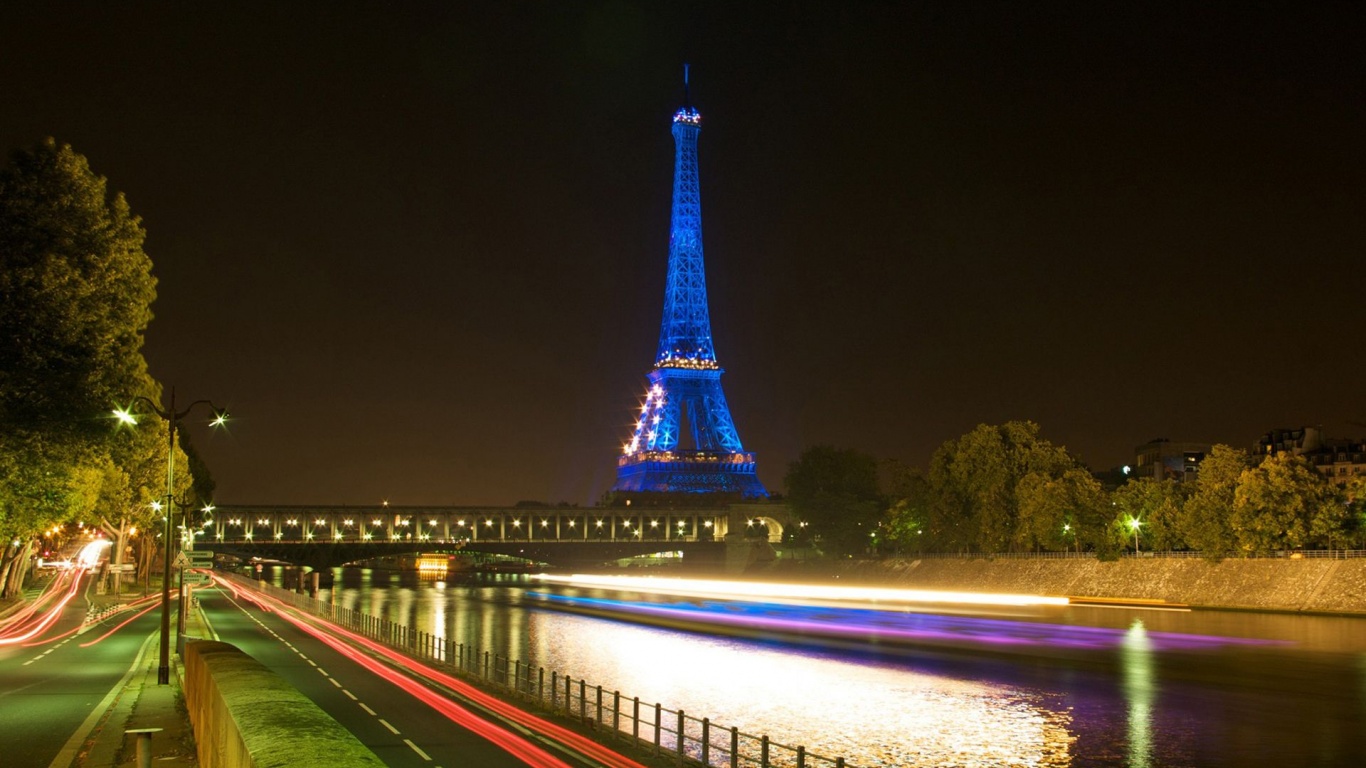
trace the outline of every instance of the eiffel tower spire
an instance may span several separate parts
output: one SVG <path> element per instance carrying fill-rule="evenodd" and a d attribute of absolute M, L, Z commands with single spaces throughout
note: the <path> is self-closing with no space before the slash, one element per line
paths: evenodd
<path fill-rule="evenodd" d="M 701 208 L 696 144 L 701 127 L 701 114 L 689 104 L 688 69 L 684 67 L 684 106 L 673 116 L 672 129 L 676 151 L 668 267 L 662 325 L 654 369 L 648 375 L 650 384 L 630 441 L 624 446 L 613 491 L 690 492 L 738 493 L 750 498 L 768 496 L 756 475 L 754 455 L 744 451 L 723 393 L 710 327 L 703 255 Z"/>

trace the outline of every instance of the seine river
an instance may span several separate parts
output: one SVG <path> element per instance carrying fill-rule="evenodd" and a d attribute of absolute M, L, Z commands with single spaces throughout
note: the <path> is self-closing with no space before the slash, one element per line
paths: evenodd
<path fill-rule="evenodd" d="M 864 766 L 1137 766 L 1366 765 L 1366 619 L 1224 612 L 1184 612 L 1070 607 L 1025 617 L 912 615 L 900 619 L 911 633 L 936 639 L 932 644 L 847 642 L 838 646 L 668 629 L 562 611 L 535 597 L 547 588 L 515 576 L 449 582 L 348 568 L 320 598 L 565 674 L 731 726 Z"/>

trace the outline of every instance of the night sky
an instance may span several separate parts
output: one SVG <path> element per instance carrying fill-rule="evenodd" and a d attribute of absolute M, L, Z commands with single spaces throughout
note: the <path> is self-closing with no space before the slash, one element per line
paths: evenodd
<path fill-rule="evenodd" d="M 190 428 L 215 472 L 219 503 L 509 504 L 522 500 L 592 504 L 610 485 L 655 353 L 663 301 L 673 157 L 670 118 L 682 101 L 682 63 L 692 62 L 692 101 L 705 118 L 699 146 L 711 318 L 724 386 L 741 437 L 772 491 L 802 449 L 823 442 L 924 466 L 936 446 L 980 424 L 1030 418 L 1097 470 L 1132 461 L 1133 447 L 1154 437 L 1248 445 L 1270 428 L 1321 424 L 1331 437 L 1366 436 L 1366 279 L 1361 258 L 1366 236 L 1366 25 L 1337 6 L 1303 3 L 874 3 L 500 2 L 475 3 L 5 3 L 0 9 L 0 146 L 6 153 L 50 135 L 74 145 L 143 218 L 159 288 L 145 351 L 154 377 L 186 399 L 211 398 L 235 413 L 230 436 Z"/>

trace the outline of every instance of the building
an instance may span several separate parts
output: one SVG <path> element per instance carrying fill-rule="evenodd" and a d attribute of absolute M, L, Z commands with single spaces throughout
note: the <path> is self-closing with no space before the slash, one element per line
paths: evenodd
<path fill-rule="evenodd" d="M 1275 429 L 1262 436 L 1255 448 L 1257 455 L 1265 457 L 1287 452 L 1305 458 L 1322 474 L 1335 484 L 1345 485 L 1354 477 L 1366 476 L 1366 439 L 1324 438 L 1321 427 L 1306 427 L 1292 429 Z"/>
<path fill-rule="evenodd" d="M 1157 438 L 1135 448 L 1135 465 L 1131 476 L 1141 478 L 1149 478 L 1157 480 L 1170 479 L 1180 482 L 1193 482 L 1198 475 L 1199 466 L 1212 447 L 1210 443 L 1180 442 L 1173 442 L 1165 438 Z"/>

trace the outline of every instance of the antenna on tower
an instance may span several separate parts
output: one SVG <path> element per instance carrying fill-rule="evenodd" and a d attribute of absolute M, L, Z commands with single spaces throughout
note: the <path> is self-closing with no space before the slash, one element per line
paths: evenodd
<path fill-rule="evenodd" d="M 689 64 L 685 62 L 684 67 L 684 108 L 690 108 L 689 91 Z"/>

